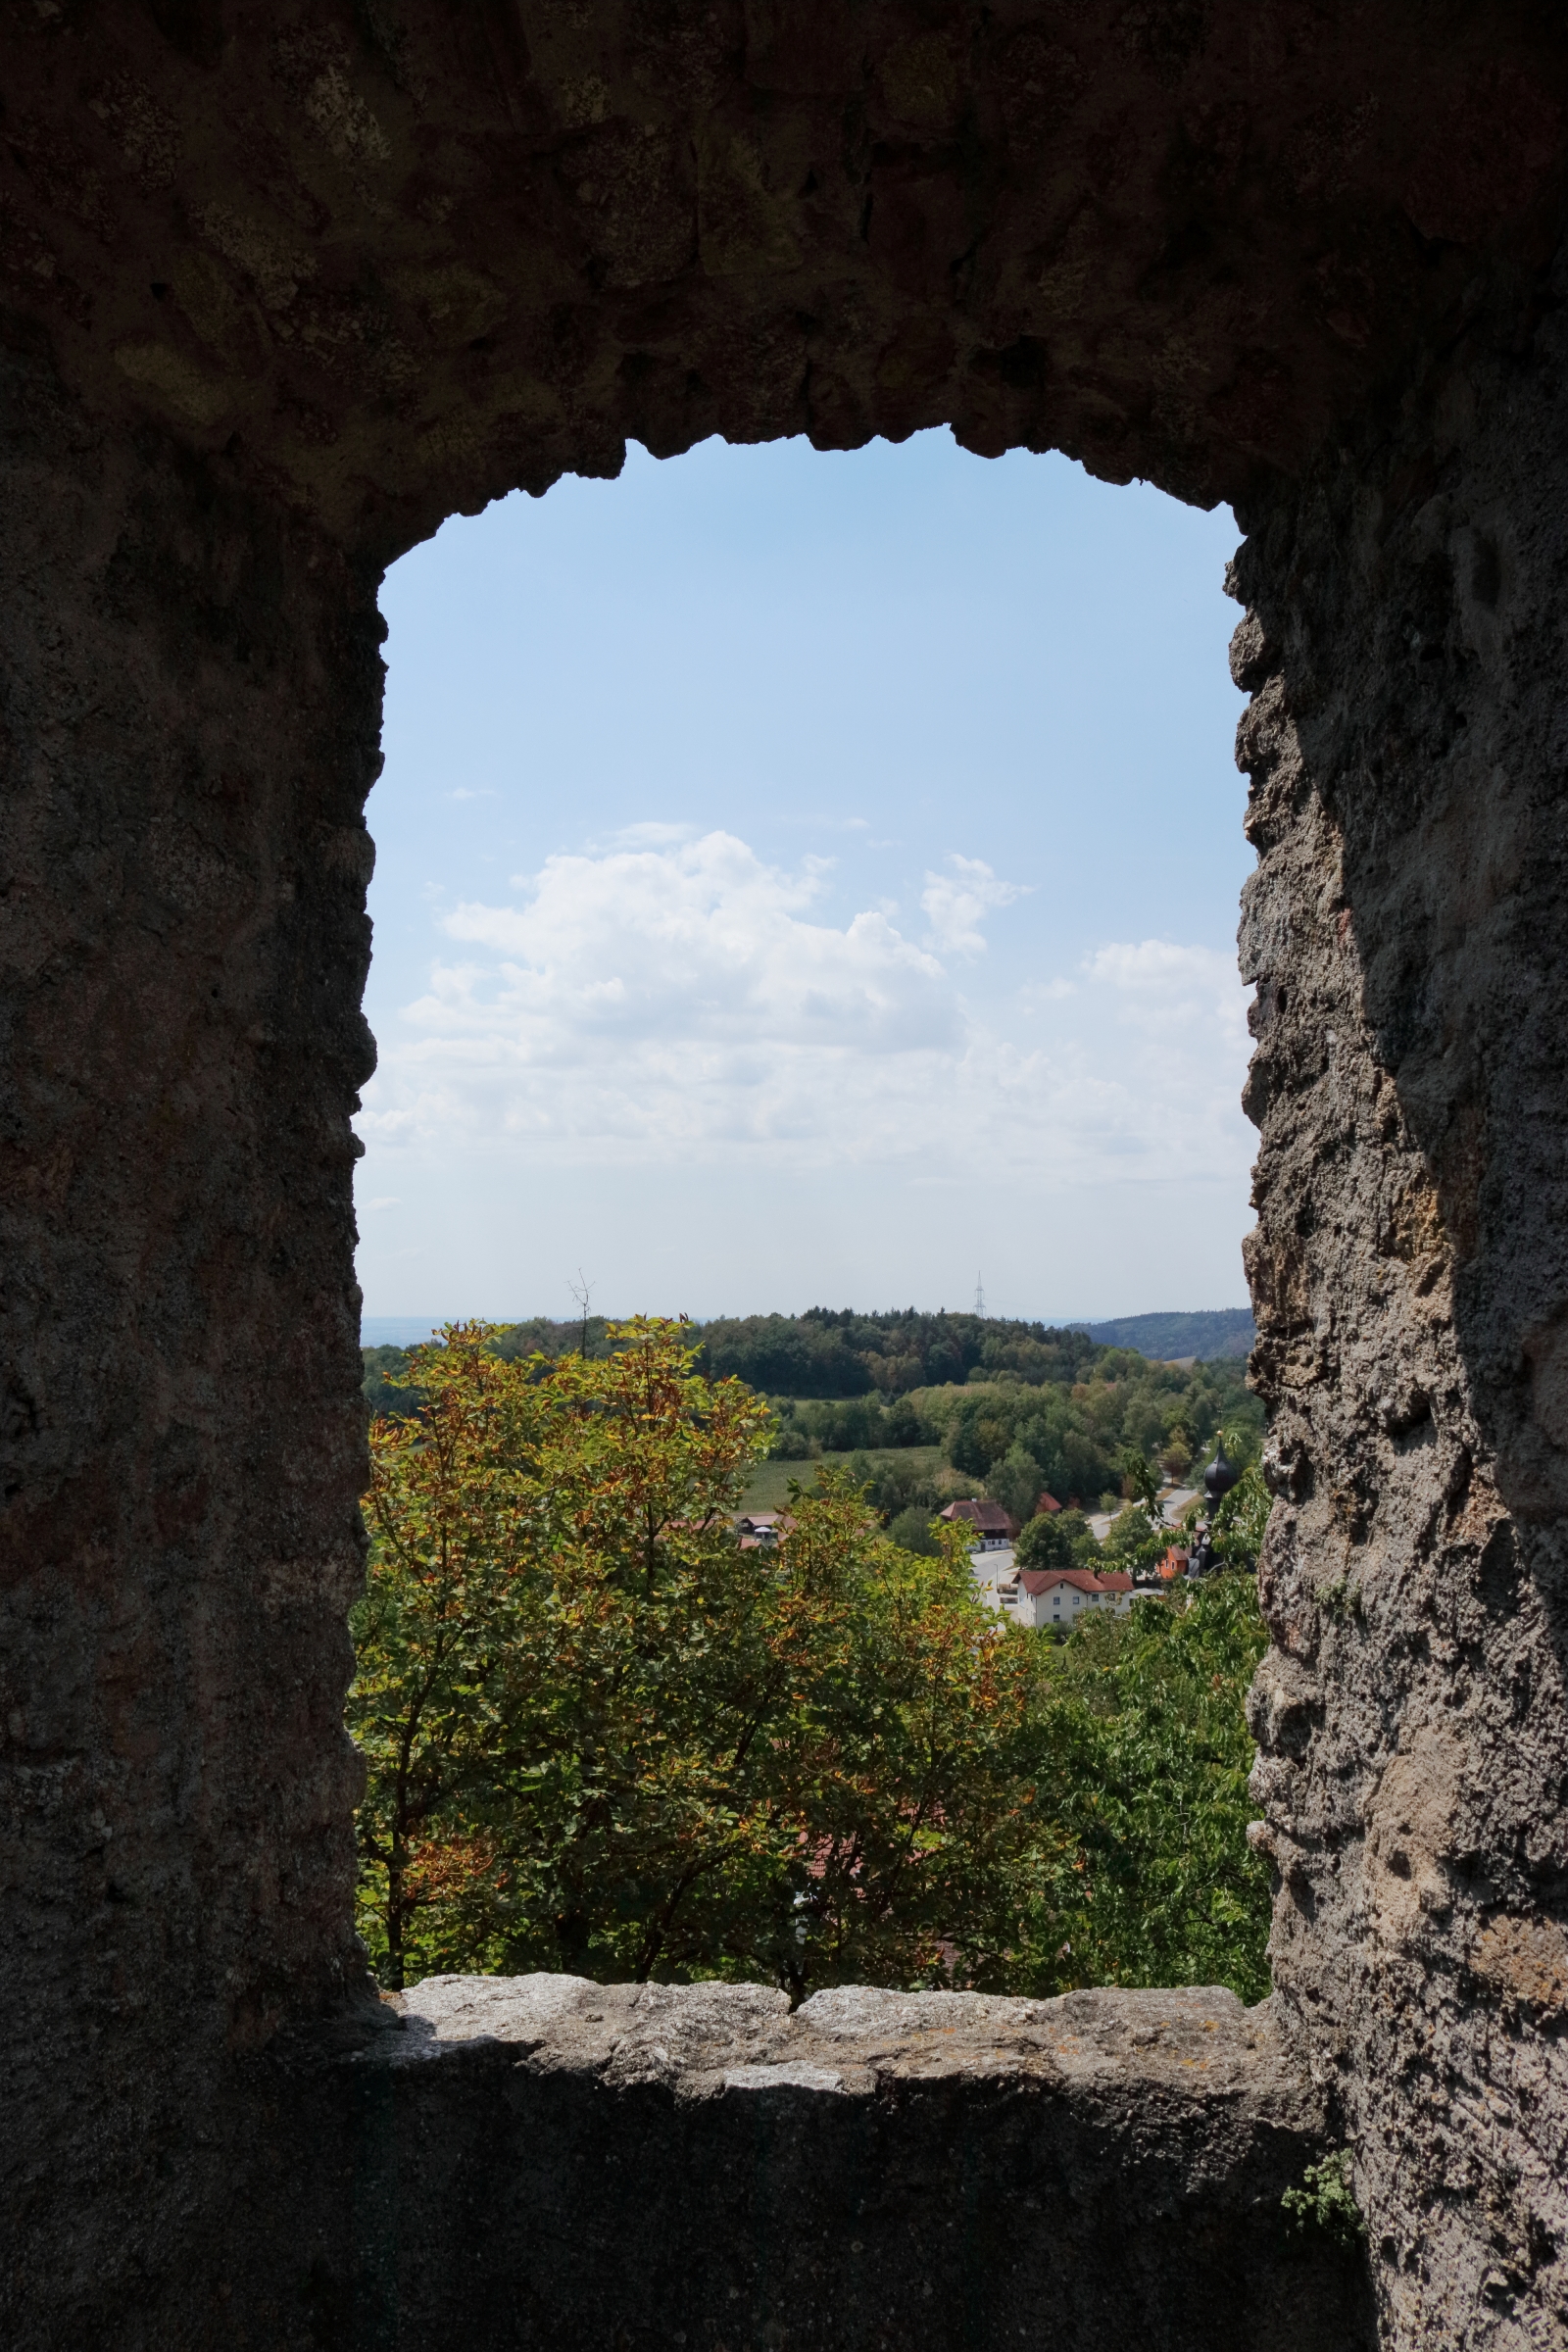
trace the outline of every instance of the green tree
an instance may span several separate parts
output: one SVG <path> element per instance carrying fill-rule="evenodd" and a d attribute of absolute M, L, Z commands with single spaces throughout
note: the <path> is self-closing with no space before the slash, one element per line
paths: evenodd
<path fill-rule="evenodd" d="M 954 1468 L 981 1478 L 1006 1453 L 1010 1440 L 1007 1407 L 991 1394 L 984 1392 L 962 1400 L 948 1430 L 947 1450 Z"/>
<path fill-rule="evenodd" d="M 798 1607 L 817 1626 L 796 1668 L 798 1696 L 773 1750 L 789 1868 L 772 1876 L 730 1954 L 744 1975 L 772 1974 L 798 2001 L 816 1984 L 863 1982 L 908 1985 L 954 1984 L 1003 1991 L 1013 1984 L 1043 1868 L 1059 1861 L 1064 1840 L 1032 1785 L 1046 1685 L 1039 1645 L 979 1606 L 961 1528 L 943 1529 L 936 1557 L 914 1557 L 885 1541 L 848 1490 L 827 1481 L 819 1497 L 799 1499 L 786 1561 Z"/>
<path fill-rule="evenodd" d="M 1268 1868 L 1246 1844 L 1252 1744 L 1245 1720 L 1244 1697 L 1266 1642 L 1251 1577 L 1233 1571 L 1164 1596 L 1138 1600 L 1128 1615 L 1082 1622 L 1061 1651 L 1057 1695 L 1047 1721 L 1048 1788 L 1073 1861 L 1044 1885 L 1033 1936 L 1036 1989 L 1097 1984 L 1139 1985 L 1224 1983 L 1250 2002 L 1268 1992 L 1266 1946 L 1270 1913 Z"/>
<path fill-rule="evenodd" d="M 1184 1427 L 1178 1422 L 1168 1436 L 1159 1454 L 1160 1465 L 1174 1482 L 1186 1477 L 1192 1466 L 1193 1456 L 1190 1438 Z"/>
<path fill-rule="evenodd" d="M 792 1496 L 794 1526 L 778 1548 L 737 1549 L 730 1518 L 769 1429 L 766 1407 L 735 1381 L 706 1382 L 676 1327 L 642 1321 L 611 1329 L 608 1356 L 502 1360 L 485 1326 L 454 1327 L 418 1363 L 427 1401 L 419 1421 L 378 1421 L 372 1433 L 370 1587 L 354 1619 L 361 1663 L 348 1713 L 369 1768 L 361 1821 L 361 1932 L 390 1982 L 436 1969 L 556 1968 L 608 1978 L 769 1977 L 798 1998 L 826 1981 L 1004 1983 L 1023 1937 L 1051 1831 L 1035 1800 L 1033 1762 L 1044 1690 L 1037 1644 L 980 1609 L 959 1530 L 917 1559 L 888 1541 L 862 1496 L 842 1477 Z"/>
<path fill-rule="evenodd" d="M 416 1352 L 389 1346 L 361 1348 L 364 1367 L 363 1391 L 374 1415 L 389 1416 L 410 1415 L 416 1412 L 422 1400 L 422 1393 L 411 1385 L 413 1364 L 416 1361 Z"/>
<path fill-rule="evenodd" d="M 911 1507 L 921 1514 L 921 1526 L 947 1498 L 922 1461 L 906 1453 L 883 1457 L 875 1466 L 865 1490 L 869 1500 L 892 1528 L 895 1521 L 906 1526 L 910 1524 L 906 1516 Z M 918 1551 L 928 1548 L 918 1544 L 906 1546 Z"/>
<path fill-rule="evenodd" d="M 934 1527 L 934 1513 L 930 1505 L 909 1504 L 893 1515 L 889 1528 L 890 1539 L 899 1546 L 914 1555 L 932 1557 L 940 1556 L 942 1547 Z"/>
<path fill-rule="evenodd" d="M 994 1464 L 986 1477 L 987 1495 L 1002 1504 L 1021 1529 L 1035 1515 L 1037 1502 L 1045 1484 L 1044 1473 L 1039 1462 L 1021 1443 L 1014 1442 L 1000 1462 Z"/>
<path fill-rule="evenodd" d="M 765 1406 L 734 1383 L 703 1384 L 670 1327 L 632 1324 L 610 1358 L 501 1358 L 488 1326 L 453 1327 L 418 1359 L 426 1406 L 417 1420 L 376 1420 L 371 1431 L 369 1587 L 353 1619 L 359 1665 L 348 1716 L 369 1769 L 361 1821 L 363 1934 L 393 1984 L 408 1968 L 456 1965 L 526 1913 L 534 1937 L 564 1956 L 592 1938 L 574 1882 L 603 1868 L 607 1842 L 621 1874 L 612 1902 L 628 1909 L 660 1837 L 694 1847 L 711 1791 L 690 1753 L 692 1704 L 702 1705 L 715 1611 L 743 1685 L 754 1656 L 744 1620 L 763 1571 L 740 1575 L 728 1518 L 766 1434 Z M 659 1686 L 687 1657 L 684 1712 L 661 1707 Z M 638 1809 L 634 1791 L 651 1768 L 665 1804 Z M 746 1735 L 723 1714 L 709 1746 Z M 552 1849 L 556 1868 L 541 1875 L 540 1848 Z"/>
<path fill-rule="evenodd" d="M 1014 1550 L 1018 1566 L 1029 1569 L 1063 1569 L 1100 1563 L 1101 1551 L 1082 1512 L 1062 1510 L 1053 1514 L 1042 1513 L 1031 1519 L 1021 1532 Z"/>
<path fill-rule="evenodd" d="M 367 1593 L 350 1617 L 358 1660 L 346 1719 L 368 1764 L 368 1787 L 358 1819 L 362 1871 L 360 1924 L 387 1983 L 400 1987 L 416 1923 L 464 1869 L 479 1867 L 488 1849 L 469 1808 L 505 1748 L 506 1699 L 511 1646 L 523 1639 L 531 1596 L 523 1569 L 527 1481 L 540 1456 L 542 1395 L 530 1395 L 485 1348 L 479 1327 L 449 1329 L 445 1346 L 419 1351 L 418 1416 L 378 1415 L 371 1427 L 372 1485 L 366 1500 L 372 1544 Z M 410 1378 L 389 1370 L 385 1376 L 403 1388 Z"/>

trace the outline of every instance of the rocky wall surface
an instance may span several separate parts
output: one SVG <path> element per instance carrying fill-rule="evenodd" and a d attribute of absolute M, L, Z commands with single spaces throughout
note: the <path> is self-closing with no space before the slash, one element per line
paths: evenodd
<path fill-rule="evenodd" d="M 1560 276 L 1432 366 L 1392 432 L 1351 435 L 1328 449 L 1303 484 L 1250 511 L 1236 584 L 1248 605 L 1232 664 L 1254 698 L 1239 732 L 1260 866 L 1246 895 L 1243 967 L 1257 984 L 1250 1107 L 1262 1126 L 1250 1268 L 1261 1339 L 1252 1363 L 1273 1417 L 1268 1471 L 1276 1494 L 1261 1588 L 1274 1644 L 1252 1693 L 1263 1839 L 1279 1873 L 1272 1951 L 1277 1997 L 1353 2138 L 1389 2346 L 1543 2346 L 1568 2337 L 1568 1747 L 1564 1672 L 1568 1618 L 1568 1094 L 1563 1085 L 1568 922 L 1568 349 Z"/>
<path fill-rule="evenodd" d="M 1247 2012 L 1230 1992 L 1083 1993 L 1044 2002 L 842 1989 L 820 1993 L 791 2017 L 783 1995 L 760 1986 L 604 1986 L 573 1978 L 432 1979 L 397 2000 L 401 2030 L 326 2071 L 318 2150 L 347 2151 L 354 2224 L 334 2240 L 307 2211 L 289 2257 L 342 2344 L 404 2351 L 655 2352 L 655 2347 L 900 2347 L 902 2352 L 1016 2345 L 1075 2352 L 1370 2352 L 1373 2323 L 1361 2252 L 1289 2224 L 1279 2201 L 1323 2144 L 1325 2106 L 1284 2051 L 1269 2005 Z"/>
<path fill-rule="evenodd" d="M 363 1571 L 357 1497 L 365 1479 L 348 1117 L 372 1055 L 358 1005 L 368 950 L 364 795 L 376 770 L 380 672 L 374 601 L 333 549 L 279 511 L 215 488 L 202 464 L 150 430 L 132 440 L 95 430 L 62 395 L 42 353 L 0 351 L 4 535 L 0 542 L 0 1975 L 6 1997 L 6 2127 L 0 2134 L 0 2337 L 10 2346 L 199 2342 L 220 2267 L 216 2217 L 240 2190 L 247 2144 L 233 2069 L 289 2020 L 340 2005 L 365 1979 L 349 1917 L 357 1766 L 342 1728 L 347 1606 Z"/>
<path fill-rule="evenodd" d="M 0 301 L 45 333 L 65 380 L 117 425 L 150 418 L 343 539 L 388 560 L 458 508 L 571 470 L 614 473 L 629 435 L 662 457 L 717 432 L 737 441 L 803 433 L 828 448 L 949 422 L 974 450 L 1061 447 L 1116 481 L 1142 474 L 1206 504 L 1306 462 L 1326 426 L 1402 376 L 1410 351 L 1468 313 L 1489 262 L 1532 268 L 1549 246 L 1563 188 L 1568 52 L 1556 15 L 1529 0 L 1459 0 L 1437 17 L 1419 0 L 15 0 L 2 17 L 6 109 L 0 146 Z"/>

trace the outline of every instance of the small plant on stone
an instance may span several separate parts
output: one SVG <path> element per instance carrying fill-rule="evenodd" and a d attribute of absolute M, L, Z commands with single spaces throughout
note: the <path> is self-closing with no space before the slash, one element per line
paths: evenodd
<path fill-rule="evenodd" d="M 1365 2224 L 1355 2198 L 1352 2181 L 1350 2150 L 1347 2147 L 1331 2152 L 1317 2164 L 1306 2167 L 1301 2186 L 1284 2191 L 1281 2203 L 1298 2230 L 1314 2225 L 1342 2244 L 1354 2245 L 1365 2238 Z"/>

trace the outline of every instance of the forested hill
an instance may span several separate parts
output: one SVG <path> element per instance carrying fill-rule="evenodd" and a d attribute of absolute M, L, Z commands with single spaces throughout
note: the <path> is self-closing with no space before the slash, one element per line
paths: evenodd
<path fill-rule="evenodd" d="M 1109 1348 L 1126 1348 L 1163 1362 L 1187 1356 L 1208 1363 L 1245 1355 L 1253 1340 L 1253 1320 L 1244 1306 L 1205 1315 L 1133 1315 L 1102 1324 L 1009 1322 L 995 1315 L 923 1315 L 911 1306 L 883 1315 L 858 1315 L 849 1307 L 810 1307 L 802 1315 L 724 1315 L 695 1329 L 703 1344 L 703 1370 L 714 1378 L 734 1377 L 771 1397 L 903 1397 L 915 1388 L 942 1388 L 989 1374 L 1009 1374 L 1033 1388 L 1084 1380 Z M 603 1354 L 610 1343 L 603 1317 L 560 1323 L 539 1315 L 510 1326 L 498 1347 L 500 1354 L 567 1354 L 588 1341 L 588 1354 Z M 384 1377 L 408 1369 L 403 1348 L 366 1348 L 365 1388 L 377 1411 L 396 1411 L 400 1403 Z"/>
<path fill-rule="evenodd" d="M 973 1375 L 1009 1375 L 1032 1387 L 1082 1382 L 1112 1347 L 1162 1359 L 1191 1356 L 1206 1361 L 1244 1355 L 1250 1344 L 1251 1318 L 1246 1309 L 1204 1314 L 1149 1315 L 1101 1325 L 1061 1327 L 956 1312 L 928 1313 L 910 1309 L 872 1313 L 813 1308 L 799 1316 L 769 1315 L 716 1319 L 695 1329 L 703 1348 L 702 1369 L 714 1378 L 731 1376 L 771 1396 L 830 1400 L 877 1395 L 887 1397 L 969 1381 Z M 510 1326 L 498 1346 L 506 1357 L 540 1351 L 549 1358 L 586 1347 L 590 1356 L 603 1356 L 608 1345 L 606 1322 L 595 1315 L 586 1323 L 535 1318 Z M 379 1411 L 399 1408 L 385 1375 L 404 1371 L 409 1358 L 402 1348 L 366 1348 L 367 1392 Z"/>
<path fill-rule="evenodd" d="M 735 1376 L 762 1393 L 806 1398 L 851 1397 L 875 1390 L 893 1396 L 923 1388 L 964 1382 L 973 1371 L 1009 1372 L 1032 1385 L 1078 1380 L 1102 1351 L 1086 1330 L 955 1313 L 924 1313 L 911 1309 L 866 1314 L 816 1307 L 795 1317 L 776 1315 L 716 1319 L 702 1327 L 706 1362 L 713 1376 Z"/>
<path fill-rule="evenodd" d="M 770 1400 L 774 1412 L 769 1455 L 784 1464 L 836 1456 L 845 1461 L 906 1547 L 926 1548 L 931 1513 L 957 1494 L 983 1492 L 1024 1525 L 1043 1491 L 1089 1510 L 1115 1506 L 1133 1474 L 1130 1455 L 1175 1479 L 1193 1471 L 1223 1427 L 1230 1455 L 1243 1466 L 1256 1455 L 1262 1409 L 1246 1390 L 1242 1360 L 1224 1357 L 1183 1368 L 1098 1343 L 1087 1331 L 967 1315 L 856 1314 L 821 1310 L 800 1316 L 730 1319 L 691 1329 L 712 1376 L 736 1376 Z M 392 1385 L 417 1371 L 418 1351 L 366 1348 L 366 1395 L 376 1412 L 397 1418 L 421 1409 L 419 1387 Z M 496 1351 L 505 1357 L 573 1354 L 584 1347 L 580 1321 L 517 1324 L 498 1335 Z M 600 1363 L 615 1345 L 595 1317 L 586 1328 L 586 1354 Z"/>
<path fill-rule="evenodd" d="M 732 1374 L 763 1393 L 807 1398 L 847 1397 L 877 1390 L 889 1395 L 967 1380 L 974 1373 L 1011 1373 L 1030 1385 L 1079 1381 L 1106 1347 L 1132 1350 L 1155 1360 L 1245 1358 L 1256 1340 L 1250 1309 L 1151 1314 L 1084 1326 L 1056 1326 L 956 1313 L 924 1314 L 912 1309 L 875 1314 L 814 1308 L 796 1318 L 776 1315 L 718 1319 L 702 1327 L 708 1364 L 715 1375 Z"/>
<path fill-rule="evenodd" d="M 920 1313 L 912 1309 L 873 1314 L 813 1308 L 799 1316 L 772 1315 L 717 1319 L 693 1329 L 703 1346 L 702 1370 L 713 1378 L 734 1376 L 761 1393 L 807 1399 L 850 1398 L 879 1392 L 890 1396 L 926 1387 L 965 1382 L 972 1371 L 1010 1372 L 1032 1385 L 1078 1380 L 1104 1352 L 1086 1330 L 982 1317 L 967 1313 Z M 536 1351 L 552 1357 L 586 1347 L 590 1356 L 603 1356 L 608 1346 L 606 1321 L 594 1315 L 587 1323 L 532 1318 L 510 1326 L 497 1345 L 507 1358 Z M 379 1410 L 396 1409 L 383 1376 L 406 1368 L 406 1349 L 367 1347 L 367 1391 Z"/>
<path fill-rule="evenodd" d="M 1174 1361 L 1191 1356 L 1201 1362 L 1248 1355 L 1256 1342 L 1256 1330 L 1250 1307 L 1229 1310 L 1152 1313 L 1089 1324 L 1090 1337 L 1103 1345 L 1132 1349 L 1157 1360 Z"/>

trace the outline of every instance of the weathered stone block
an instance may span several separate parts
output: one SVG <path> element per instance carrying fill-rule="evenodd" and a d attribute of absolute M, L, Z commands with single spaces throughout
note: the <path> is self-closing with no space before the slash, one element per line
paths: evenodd
<path fill-rule="evenodd" d="M 352 2148 L 358 2241 L 293 2249 L 355 2341 L 427 2352 L 451 2345 L 628 2352 L 663 2347 L 1055 2346 L 1255 2352 L 1359 2352 L 1374 2340 L 1363 2255 L 1289 2223 L 1279 2200 L 1324 2147 L 1325 2104 L 1284 2048 L 1270 2005 L 1248 2012 L 1228 1991 L 1083 1992 L 1045 2002 L 847 1988 L 821 1992 L 791 2017 L 784 1996 L 759 1986 L 603 1986 L 574 1978 L 432 1979 L 395 2001 L 400 2026 L 316 2079 L 335 2143 Z"/>

